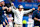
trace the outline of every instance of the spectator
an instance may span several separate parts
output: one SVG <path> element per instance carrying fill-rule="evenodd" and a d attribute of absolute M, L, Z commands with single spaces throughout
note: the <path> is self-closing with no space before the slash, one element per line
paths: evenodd
<path fill-rule="evenodd" d="M 40 3 L 40 0 L 37 1 Z"/>
<path fill-rule="evenodd" d="M 16 0 L 11 0 L 12 2 Z"/>
<path fill-rule="evenodd" d="M 24 2 L 25 2 L 25 0 L 21 0 Z"/>
<path fill-rule="evenodd" d="M 28 27 L 33 27 L 34 26 L 34 22 L 32 18 L 32 14 L 29 14 L 28 25 Z"/>
<path fill-rule="evenodd" d="M 28 0 L 26 1 L 30 3 L 31 1 L 32 0 Z"/>
<path fill-rule="evenodd" d="M 9 24 L 9 27 L 13 27 L 13 21 L 12 23 L 13 19 L 13 18 L 11 14 L 9 15 L 7 15 L 8 20 Z"/>
<path fill-rule="evenodd" d="M 36 3 L 39 1 L 35 0 L 33 1 Z"/>
<path fill-rule="evenodd" d="M 22 2 L 22 0 L 18 0 L 18 2 Z"/>
<path fill-rule="evenodd" d="M 31 0 L 32 3 L 34 3 L 34 0 Z"/>
<path fill-rule="evenodd" d="M 4 0 L 6 4 L 7 3 L 11 3 L 10 2 L 9 0 Z"/>
<path fill-rule="evenodd" d="M 27 0 L 24 1 L 27 2 Z"/>

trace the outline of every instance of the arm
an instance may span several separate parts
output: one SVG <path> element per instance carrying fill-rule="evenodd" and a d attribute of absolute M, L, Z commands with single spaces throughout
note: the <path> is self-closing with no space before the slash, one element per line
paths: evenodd
<path fill-rule="evenodd" d="M 5 21 L 8 25 L 9 24 L 8 19 L 6 17 Z"/>
<path fill-rule="evenodd" d="M 14 10 L 14 5 L 15 4 L 11 3 L 11 9 L 13 13 L 16 13 L 16 9 L 15 11 L 16 7 Z"/>
<path fill-rule="evenodd" d="M 38 21 L 38 18 L 34 17 L 36 18 L 33 19 Z"/>
<path fill-rule="evenodd" d="M 24 14 L 30 13 L 29 12 L 33 11 L 31 8 L 30 10 L 24 11 L 23 10 Z"/>
<path fill-rule="evenodd" d="M 2 7 L 3 10 L 7 9 L 8 11 L 8 8 L 6 7 Z"/>
<path fill-rule="evenodd" d="M 5 19 L 6 24 L 7 22 L 7 20 Z"/>
<path fill-rule="evenodd" d="M 17 10 L 14 9 L 12 5 L 11 8 L 11 9 L 13 13 L 16 13 Z"/>

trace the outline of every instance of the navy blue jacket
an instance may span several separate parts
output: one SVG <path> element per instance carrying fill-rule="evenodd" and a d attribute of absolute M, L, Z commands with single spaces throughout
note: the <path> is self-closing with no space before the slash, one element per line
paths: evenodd
<path fill-rule="evenodd" d="M 34 19 L 35 16 L 37 18 L 40 19 L 40 11 L 36 10 L 33 12 L 32 18 Z M 40 25 L 40 22 L 36 20 L 34 20 L 34 25 L 36 26 Z"/>

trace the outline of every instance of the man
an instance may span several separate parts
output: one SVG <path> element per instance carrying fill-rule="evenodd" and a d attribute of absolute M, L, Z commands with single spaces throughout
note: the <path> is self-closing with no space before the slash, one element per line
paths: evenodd
<path fill-rule="evenodd" d="M 38 9 L 34 11 L 32 17 L 34 20 L 34 26 L 36 27 L 40 27 L 40 3 L 38 6 Z"/>
<path fill-rule="evenodd" d="M 27 27 L 33 27 L 34 25 L 34 20 L 32 18 L 32 14 L 29 14 L 28 25 Z"/>
<path fill-rule="evenodd" d="M 24 6 L 20 5 L 18 10 L 16 10 L 13 8 L 14 4 L 12 2 L 11 4 L 11 8 L 12 12 L 16 15 L 14 15 L 14 20 L 15 24 L 14 27 L 22 27 L 22 23 L 23 15 L 28 13 L 32 11 L 33 10 L 35 9 L 31 9 L 27 11 L 22 11 L 23 7 Z"/>
<path fill-rule="evenodd" d="M 9 24 L 7 17 L 6 11 L 4 11 L 5 18 L 5 22 L 6 26 L 5 24 L 6 27 L 10 25 Z"/>
<path fill-rule="evenodd" d="M 4 14 L 4 10 L 7 9 L 8 11 L 8 8 L 7 7 L 3 7 L 3 5 L 5 5 L 4 1 L 2 0 L 0 0 L 0 24 L 3 24 L 4 26 L 2 27 L 5 27 L 5 21 L 6 18 Z M 0 27 L 1 27 L 1 26 L 0 25 Z"/>
<path fill-rule="evenodd" d="M 9 27 L 13 27 L 13 18 L 11 14 L 6 16 L 8 17 L 7 18 L 9 23 Z"/>

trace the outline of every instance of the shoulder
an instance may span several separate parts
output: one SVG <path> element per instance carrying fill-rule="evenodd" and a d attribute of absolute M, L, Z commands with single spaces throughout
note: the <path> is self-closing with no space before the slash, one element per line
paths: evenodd
<path fill-rule="evenodd" d="M 36 13 L 38 10 L 35 10 Z"/>
<path fill-rule="evenodd" d="M 35 12 L 39 11 L 37 10 L 33 11 Z"/>
<path fill-rule="evenodd" d="M 35 13 L 33 14 L 37 13 L 38 10 L 35 10 L 33 13 Z"/>

